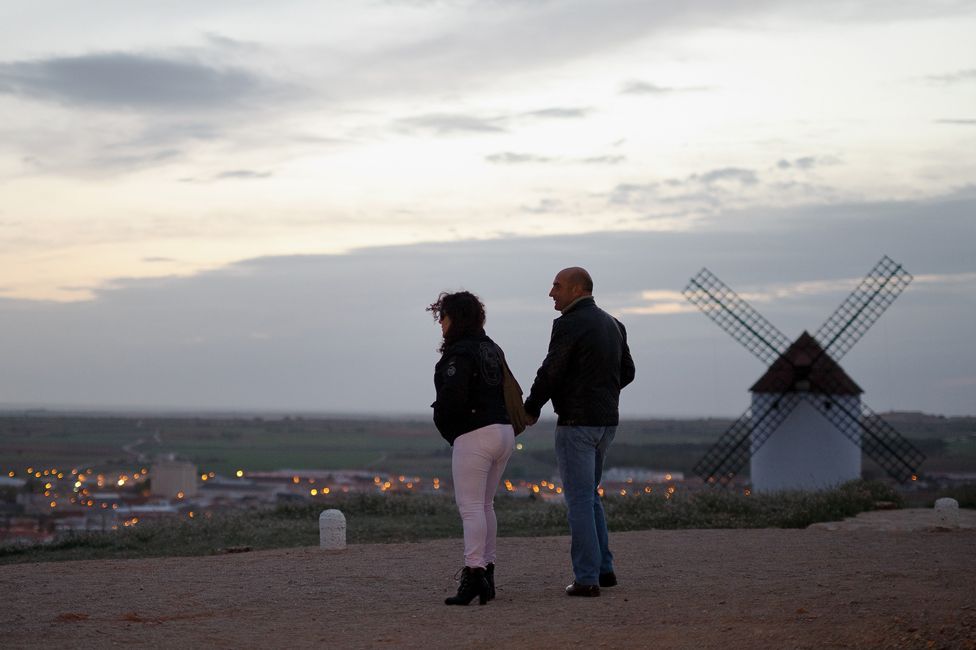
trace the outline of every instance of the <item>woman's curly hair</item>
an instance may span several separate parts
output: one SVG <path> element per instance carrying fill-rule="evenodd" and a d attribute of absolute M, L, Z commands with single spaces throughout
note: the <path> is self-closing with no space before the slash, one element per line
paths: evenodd
<path fill-rule="evenodd" d="M 425 309 L 433 314 L 434 320 L 441 321 L 445 315 L 451 319 L 450 327 L 444 336 L 442 343 L 438 351 L 442 353 L 453 343 L 463 337 L 480 333 L 484 326 L 486 318 L 484 305 L 477 296 L 467 291 L 453 293 L 442 292 L 436 301 Z"/>

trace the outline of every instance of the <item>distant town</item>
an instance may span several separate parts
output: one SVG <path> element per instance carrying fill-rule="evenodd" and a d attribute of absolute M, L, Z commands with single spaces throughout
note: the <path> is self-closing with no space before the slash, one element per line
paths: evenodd
<path fill-rule="evenodd" d="M 163 519 L 211 517 L 214 511 L 265 508 L 284 503 L 321 501 L 326 507 L 329 495 L 355 493 L 436 493 L 450 488 L 449 478 L 381 474 L 360 470 L 302 470 L 248 471 L 240 468 L 231 476 L 201 470 L 192 462 L 169 458 L 154 462 L 150 466 L 113 472 L 96 472 L 90 468 L 44 468 L 29 466 L 20 471 L 10 468 L 0 478 L 0 543 L 44 543 L 71 532 L 109 531 Z M 683 474 L 614 468 L 607 471 L 599 491 L 625 495 L 662 494 L 669 499 L 684 479 Z M 511 495 L 549 499 L 562 499 L 562 488 L 555 479 L 543 479 L 536 482 L 504 480 L 503 490 Z"/>
<path fill-rule="evenodd" d="M 0 544 L 40 544 L 76 533 L 110 531 L 165 520 L 191 521 L 224 511 L 274 508 L 282 504 L 322 504 L 324 510 L 345 494 L 453 494 L 449 449 L 428 420 L 404 418 L 242 417 L 91 415 L 22 412 L 0 414 Z M 636 420 L 621 422 L 601 483 L 601 494 L 629 497 L 653 496 L 666 498 L 702 489 L 703 481 L 691 470 L 732 422 L 721 418 Z M 976 418 L 935 416 L 913 413 L 887 413 L 886 418 L 926 454 L 920 476 L 899 489 L 920 492 L 946 486 L 976 483 Z M 548 424 L 520 436 L 501 491 L 515 498 L 563 499 Z M 863 478 L 887 480 L 884 472 L 864 457 Z M 736 475 L 729 488 L 750 495 L 750 477 Z"/>

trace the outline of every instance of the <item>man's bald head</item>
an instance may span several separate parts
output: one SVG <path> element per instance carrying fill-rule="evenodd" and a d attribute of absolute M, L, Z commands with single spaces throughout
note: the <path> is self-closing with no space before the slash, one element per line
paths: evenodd
<path fill-rule="evenodd" d="M 589 273 L 583 267 L 569 267 L 560 271 L 559 275 L 565 274 L 565 282 L 570 285 L 579 287 L 584 293 L 584 295 L 588 295 L 592 294 L 593 288 L 593 282 Z"/>
<path fill-rule="evenodd" d="M 560 271 L 555 278 L 549 295 L 554 301 L 554 308 L 558 311 L 562 311 L 579 298 L 591 295 L 593 288 L 593 282 L 588 272 L 581 267 L 570 267 Z"/>

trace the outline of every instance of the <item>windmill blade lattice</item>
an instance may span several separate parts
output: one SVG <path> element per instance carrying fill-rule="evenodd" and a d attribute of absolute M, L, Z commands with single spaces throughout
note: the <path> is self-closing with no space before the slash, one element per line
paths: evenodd
<path fill-rule="evenodd" d="M 707 269 L 703 268 L 697 275 L 692 278 L 683 293 L 686 298 L 748 349 L 768 366 L 774 362 L 788 347 L 790 343 L 789 339 L 759 313 L 748 303 Z"/>
<path fill-rule="evenodd" d="M 807 393 L 803 396 L 840 431 L 854 442 L 860 444 L 862 451 L 897 481 L 905 482 L 917 476 L 918 468 L 925 459 L 923 454 L 876 413 L 861 402 L 861 414 L 852 412 L 828 396 Z"/>
<path fill-rule="evenodd" d="M 839 431 L 857 445 L 893 478 L 902 483 L 917 475 L 918 469 L 926 456 L 864 403 L 863 399 L 858 399 L 859 409 L 853 409 L 833 397 L 844 392 L 836 375 L 826 372 L 811 372 L 808 378 L 812 392 L 799 393 L 806 399 Z M 822 356 L 815 364 L 827 363 Z"/>
<path fill-rule="evenodd" d="M 862 450 L 891 476 L 900 482 L 906 482 L 917 478 L 920 465 L 927 457 L 915 447 L 880 416 L 868 407 L 861 401 L 862 412 L 861 425 L 864 436 L 862 440 Z"/>
<path fill-rule="evenodd" d="M 769 366 L 781 358 L 792 366 L 795 384 L 766 403 L 753 404 L 718 440 L 695 467 L 694 472 L 710 483 L 728 483 L 804 398 L 842 433 L 895 479 L 905 481 L 915 478 L 924 455 L 861 401 L 855 409 L 833 397 L 850 392 L 831 371 L 834 360 L 843 357 L 884 312 L 912 280 L 912 276 L 886 255 L 819 329 L 815 336 L 821 350 L 813 359 L 798 365 L 784 354 L 790 346 L 790 340 L 705 267 L 693 278 L 683 292 L 687 299 Z"/>
<path fill-rule="evenodd" d="M 710 448 L 692 470 L 708 484 L 728 484 L 791 412 L 799 401 L 800 397 L 795 393 L 785 393 L 770 402 L 762 412 L 754 414 L 752 408 L 747 409 L 719 439 Z"/>
<path fill-rule="evenodd" d="M 826 353 L 836 360 L 844 356 L 884 312 L 914 278 L 899 264 L 885 255 L 867 275 L 858 286 L 816 332 L 815 337 Z"/>

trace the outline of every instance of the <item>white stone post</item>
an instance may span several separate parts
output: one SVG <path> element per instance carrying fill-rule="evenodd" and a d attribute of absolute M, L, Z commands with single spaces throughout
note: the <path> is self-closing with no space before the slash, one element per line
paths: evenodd
<path fill-rule="evenodd" d="M 339 509 L 330 509 L 322 512 L 319 519 L 320 537 L 320 548 L 326 550 L 343 550 L 346 546 L 346 521 L 344 516 Z"/>
<path fill-rule="evenodd" d="M 939 526 L 947 528 L 957 528 L 959 525 L 959 506 L 957 500 L 950 498 L 941 498 L 935 501 L 935 509 L 937 516 Z"/>

